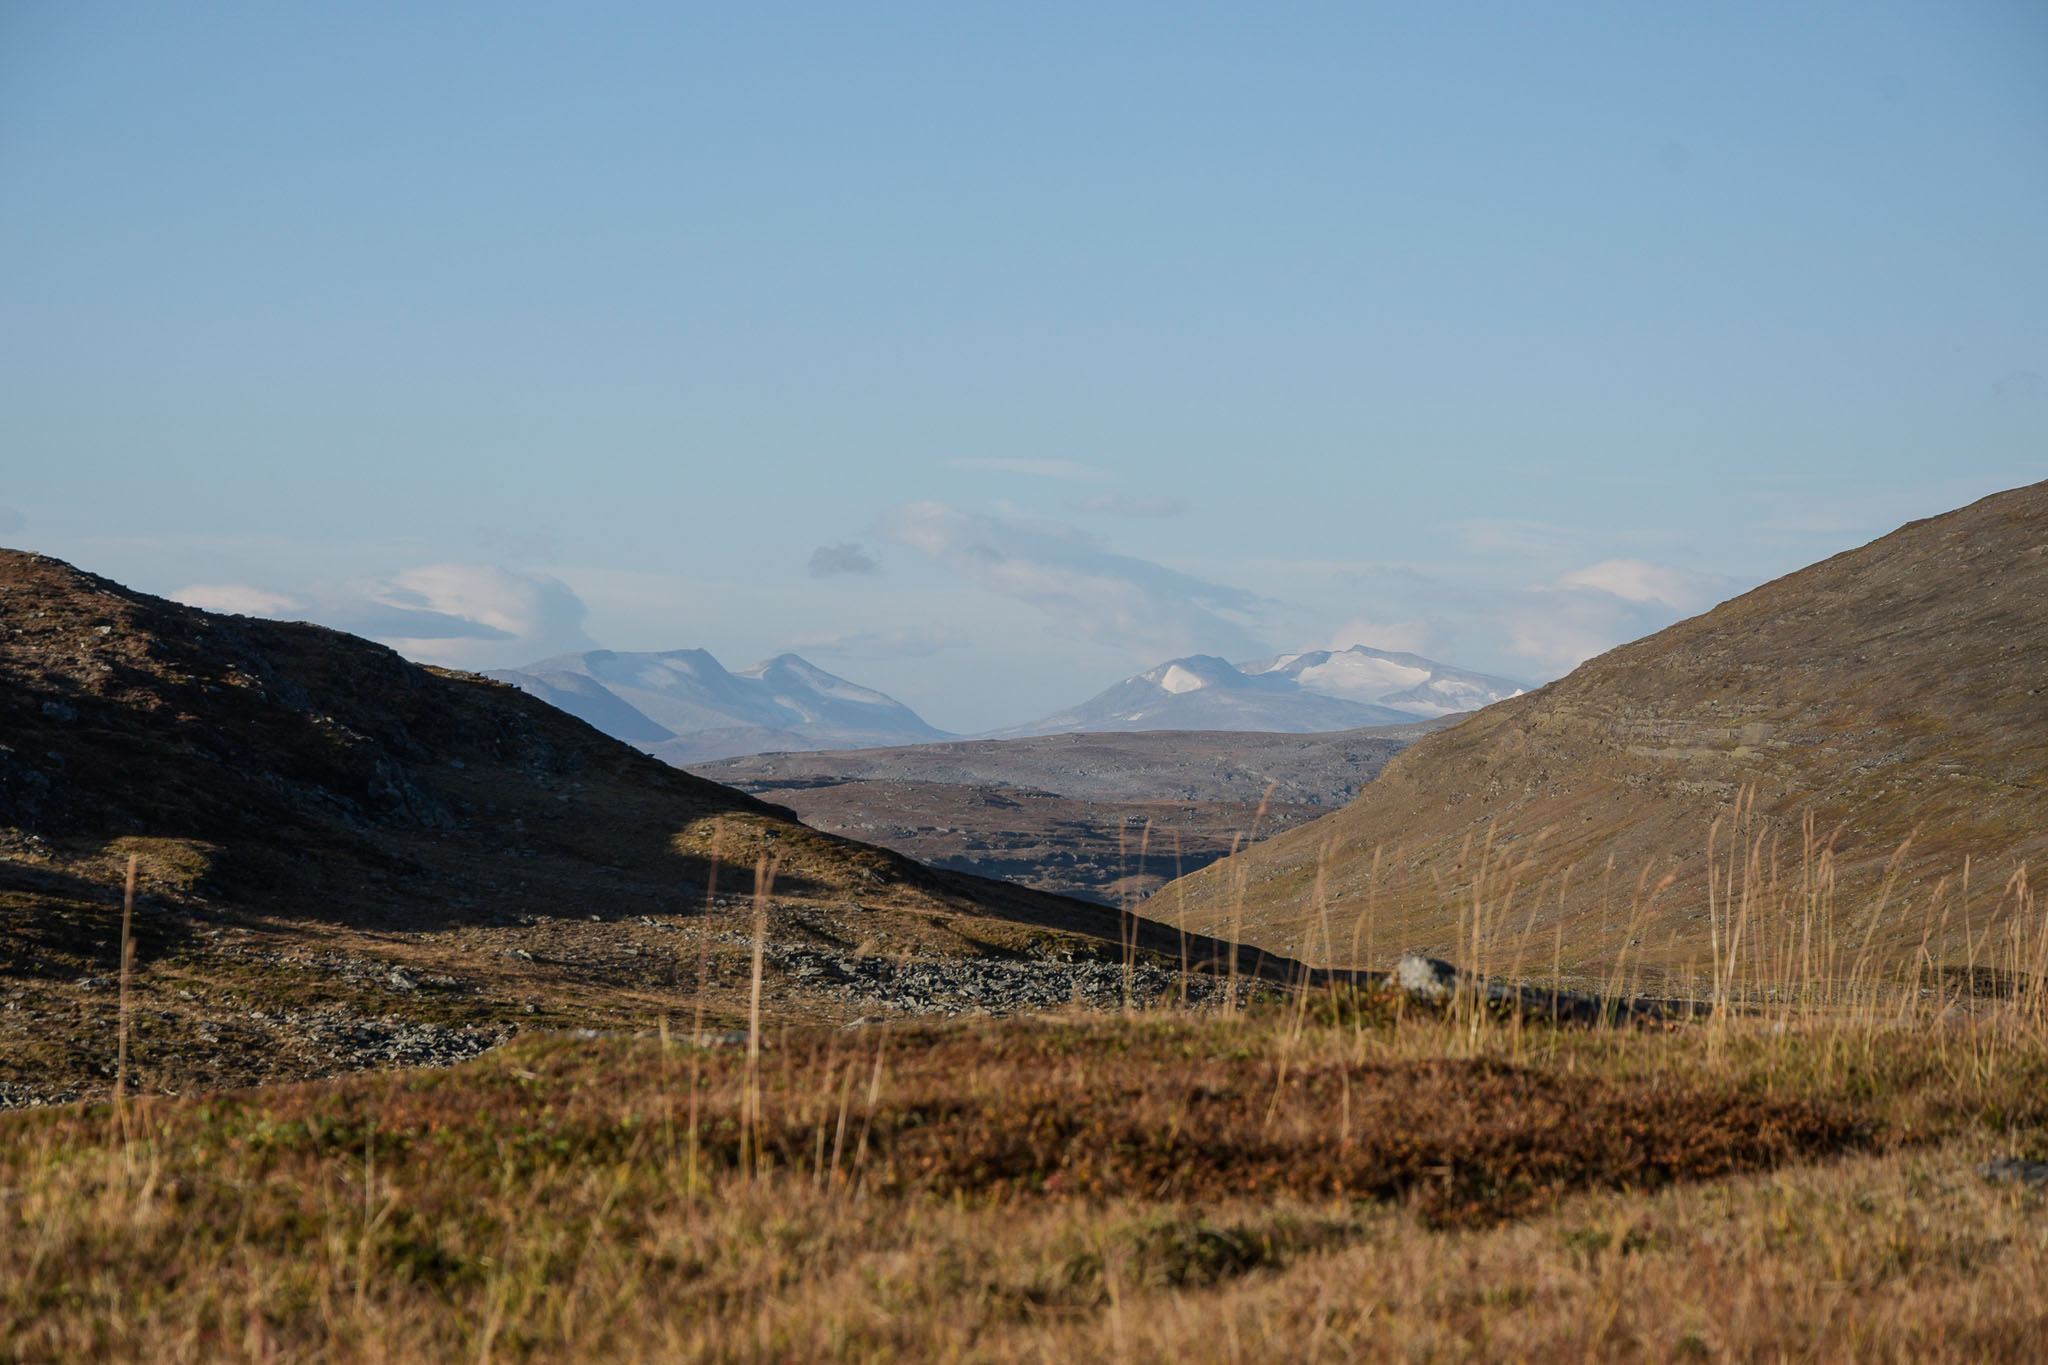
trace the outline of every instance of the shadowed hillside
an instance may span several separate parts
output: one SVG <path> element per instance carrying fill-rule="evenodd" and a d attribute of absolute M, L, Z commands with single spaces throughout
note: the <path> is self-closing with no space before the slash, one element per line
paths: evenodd
<path fill-rule="evenodd" d="M 137 1064 L 147 1087 L 175 1088 L 314 1074 L 395 1060 L 447 1060 L 527 1025 L 648 1025 L 658 1014 L 686 1012 L 703 977 L 714 1023 L 744 1011 L 756 860 L 774 860 L 776 898 L 768 913 L 767 1004 L 773 1018 L 852 1018 L 867 1009 L 1003 1008 L 1129 988 L 1067 964 L 1121 960 L 1125 920 L 1110 909 L 920 866 L 896 854 L 808 829 L 784 810 L 668 766 L 505 684 L 411 665 L 387 648 L 323 627 L 215 615 L 148 596 L 35 554 L 0 551 L 0 1105 L 100 1086 L 112 1075 L 121 888 L 128 857 L 139 858 Z M 1182 936 L 1148 923 L 1132 927 L 1146 949 L 1179 963 Z M 905 977 L 913 962 L 984 963 L 974 972 Z M 703 912 L 714 844 L 724 859 L 717 907 Z"/>
<path fill-rule="evenodd" d="M 1405 751 L 1342 812 L 1291 831 L 1184 880 L 1189 927 L 1227 930 L 1241 918 L 1246 941 L 1341 963 L 1424 946 L 1452 952 L 1465 941 L 1476 885 L 1497 960 L 1603 970 L 1622 955 L 1651 969 L 1708 971 L 1713 952 L 1811 956 L 1818 943 L 1895 966 L 1915 961 L 1924 935 L 1931 959 L 1959 964 L 1996 949 L 2000 918 L 2026 899 L 2008 880 L 2048 852 L 2048 483 L 1996 495 L 1802 570 L 1648 638 L 1607 653 L 1540 691 L 1499 703 Z M 1967 900 L 1960 875 L 1973 860 Z"/>

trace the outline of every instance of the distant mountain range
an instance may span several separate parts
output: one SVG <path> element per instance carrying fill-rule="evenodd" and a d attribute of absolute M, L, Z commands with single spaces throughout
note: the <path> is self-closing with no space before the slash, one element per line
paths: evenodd
<path fill-rule="evenodd" d="M 609 734 L 679 766 L 763 753 L 878 748 L 953 739 L 892 698 L 832 674 L 791 653 L 744 670 L 728 671 L 707 651 L 696 649 L 651 653 L 600 651 L 563 655 L 487 676 L 515 685 Z M 1176 659 L 1118 684 L 1082 705 L 990 737 L 1165 730 L 1207 730 L 1317 733 L 1414 722 L 1478 708 L 1524 690 L 1512 680 L 1473 673 L 1415 656 L 1357 646 L 1343 651 L 1312 651 L 1237 666 L 1210 655 Z"/>
<path fill-rule="evenodd" d="M 1377 650 L 1362 645 L 1339 651 L 1319 650 L 1237 665 L 1215 656 L 1197 655 L 1173 660 L 1120 682 L 1077 707 L 1052 714 L 1031 725 L 1000 732 L 1004 736 L 1155 730 L 1229 730 L 1306 733 L 1405 723 L 1483 707 L 1527 690 L 1514 680 L 1467 671 L 1410 654 Z"/>
<path fill-rule="evenodd" d="M 838 677 L 793 654 L 784 654 L 739 672 L 728 671 L 706 650 L 625 653 L 603 650 L 557 656 L 518 669 L 492 672 L 488 676 L 513 685 L 676 766 L 761 752 L 864 748 L 917 743 L 952 738 L 888 696 Z"/>

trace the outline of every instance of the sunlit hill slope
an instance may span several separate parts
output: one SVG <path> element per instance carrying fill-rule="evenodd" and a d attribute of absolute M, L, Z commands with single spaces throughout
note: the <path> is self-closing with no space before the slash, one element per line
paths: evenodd
<path fill-rule="evenodd" d="M 2048 853 L 2048 483 L 1998 494 L 1801 570 L 1648 638 L 1604 654 L 1542 690 L 1498 703 L 1406 750 L 1345 810 L 1291 831 L 1166 889 L 1153 903 L 1164 914 L 1183 901 L 1187 926 L 1242 932 L 1248 941 L 1340 964 L 1416 947 L 1472 954 L 1475 923 L 1497 965 L 1606 971 L 1619 959 L 1683 975 L 1742 954 L 1756 972 L 1826 951 L 1857 954 L 1876 970 L 1995 957 L 2002 920 L 2024 901 L 2012 879 Z"/>

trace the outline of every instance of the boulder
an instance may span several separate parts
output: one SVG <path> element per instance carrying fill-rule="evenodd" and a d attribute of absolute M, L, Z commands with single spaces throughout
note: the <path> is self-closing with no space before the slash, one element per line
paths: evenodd
<path fill-rule="evenodd" d="M 1412 995 L 1433 1001 L 1445 1000 L 1457 991 L 1460 974 L 1457 968 L 1449 962 L 1412 953 L 1402 955 L 1395 969 L 1395 982 Z"/>

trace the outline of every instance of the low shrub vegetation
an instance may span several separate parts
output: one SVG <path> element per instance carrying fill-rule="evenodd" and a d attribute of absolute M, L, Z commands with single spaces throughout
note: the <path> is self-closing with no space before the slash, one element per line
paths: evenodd
<path fill-rule="evenodd" d="M 1598 1028 L 1432 1012 L 1371 992 L 1219 1014 L 1158 1013 L 763 1032 L 758 1050 L 669 1036 L 528 1039 L 451 1070 L 371 1074 L 326 1083 L 0 1114 L 0 1359 L 216 1360 L 1585 1358 L 2039 1359 L 2048 1209 L 2033 1187 L 1980 1174 L 1986 1161 L 2048 1153 L 2048 1060 L 2034 1012 L 2015 1004 Z"/>

